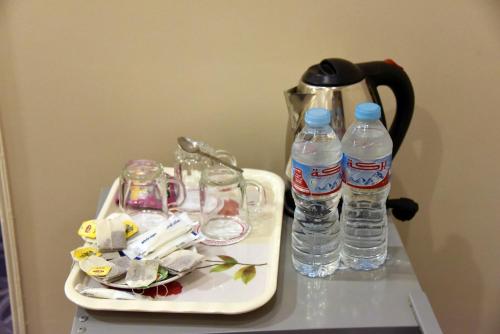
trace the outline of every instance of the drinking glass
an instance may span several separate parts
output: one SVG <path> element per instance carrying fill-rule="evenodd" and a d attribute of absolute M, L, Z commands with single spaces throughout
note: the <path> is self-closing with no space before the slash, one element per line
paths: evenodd
<path fill-rule="evenodd" d="M 245 180 L 240 172 L 222 166 L 213 166 L 204 170 L 201 175 L 200 184 L 201 230 L 202 234 L 206 237 L 204 243 L 211 245 L 228 245 L 233 244 L 242 240 L 250 233 L 251 226 L 249 222 L 248 210 L 250 206 L 254 211 L 259 207 L 265 204 L 266 200 L 263 186 L 259 182 L 251 180 Z M 258 195 L 255 201 L 248 201 L 247 191 L 250 187 L 254 188 Z M 215 199 L 216 205 L 213 204 Z"/>
<path fill-rule="evenodd" d="M 175 153 L 175 157 L 176 161 L 174 170 L 176 178 L 183 182 L 186 192 L 186 198 L 180 209 L 184 211 L 193 212 L 200 212 L 200 200 L 199 196 L 200 192 L 200 180 L 202 172 L 206 169 L 216 165 L 211 159 L 196 153 L 190 153 L 185 151 L 178 147 Z M 207 152 L 231 164 L 236 166 L 237 162 L 235 157 L 227 151 L 213 148 L 207 144 L 202 142 L 198 142 L 202 151 Z"/>
<path fill-rule="evenodd" d="M 168 217 L 170 208 L 181 205 L 185 197 L 185 191 L 181 182 L 177 179 L 167 174 L 164 170 L 162 164 L 152 160 L 131 160 L 125 166 L 120 178 L 119 201 L 119 205 L 122 210 L 129 214 L 149 213 L 160 214 Z M 168 198 L 168 193 L 171 188 L 175 189 L 176 196 L 175 201 L 169 203 Z"/>

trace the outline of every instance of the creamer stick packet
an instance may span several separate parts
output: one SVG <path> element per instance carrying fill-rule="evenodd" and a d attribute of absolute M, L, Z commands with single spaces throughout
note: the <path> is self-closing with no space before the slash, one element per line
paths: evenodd
<path fill-rule="evenodd" d="M 187 233 L 182 235 L 171 241 L 164 244 L 160 247 L 155 250 L 144 257 L 138 256 L 138 258 L 151 259 L 161 259 L 166 256 L 175 251 L 181 249 L 188 248 L 201 241 L 202 239 L 201 235 L 195 232 L 190 232 L 192 233 Z"/>
<path fill-rule="evenodd" d="M 138 237 L 132 242 L 128 244 L 127 248 L 123 250 L 123 253 L 132 259 L 137 259 L 143 257 L 152 252 L 162 245 L 178 237 L 191 231 L 191 227 L 187 226 L 177 226 L 171 229 L 167 230 L 162 226 L 161 226 L 149 231 L 142 235 Z"/>
<path fill-rule="evenodd" d="M 173 216 L 168 219 L 166 223 L 156 227 L 136 237 L 128 243 L 127 247 L 122 252 L 131 259 L 141 258 L 152 252 L 164 244 L 178 237 L 183 234 L 186 234 L 191 231 L 194 224 L 186 213 Z"/>

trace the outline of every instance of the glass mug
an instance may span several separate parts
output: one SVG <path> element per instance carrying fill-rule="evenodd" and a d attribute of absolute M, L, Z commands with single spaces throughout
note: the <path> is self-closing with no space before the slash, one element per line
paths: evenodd
<path fill-rule="evenodd" d="M 142 213 L 150 213 L 168 216 L 170 208 L 174 206 L 180 206 L 184 200 L 185 196 L 185 191 L 181 182 L 177 179 L 167 174 L 164 170 L 162 164 L 152 160 L 131 160 L 126 164 L 120 177 L 119 200 L 119 206 L 125 212 L 132 215 Z M 172 188 L 175 189 L 176 197 L 175 201 L 169 203 L 168 196 L 169 192 Z"/>
<path fill-rule="evenodd" d="M 201 175 L 204 170 L 218 164 L 211 159 L 196 153 L 189 153 L 178 147 L 175 153 L 175 159 L 176 161 L 174 171 L 175 177 L 183 183 L 186 193 L 186 198 L 180 209 L 189 212 L 200 212 L 200 200 L 199 196 L 200 192 L 200 187 L 199 189 Z M 198 142 L 202 151 L 209 153 L 231 164 L 236 166 L 237 164 L 236 158 L 228 152 L 224 150 L 214 149 L 207 144 L 202 142 Z"/>
<path fill-rule="evenodd" d="M 201 232 L 206 238 L 203 242 L 210 245 L 228 245 L 233 244 L 242 240 L 247 236 L 251 229 L 248 214 L 249 207 L 255 211 L 261 206 L 265 204 L 266 200 L 264 189 L 260 183 L 252 180 L 245 180 L 240 172 L 221 166 L 214 166 L 203 170 L 201 175 L 200 184 Z M 247 188 L 254 187 L 258 194 L 256 201 L 249 201 L 247 194 Z"/>

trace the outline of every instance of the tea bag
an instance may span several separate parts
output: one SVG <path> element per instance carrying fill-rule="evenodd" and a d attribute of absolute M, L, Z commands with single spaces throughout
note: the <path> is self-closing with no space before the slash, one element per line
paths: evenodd
<path fill-rule="evenodd" d="M 128 214 L 124 213 L 112 213 L 106 217 L 106 219 L 111 220 L 116 220 L 121 222 L 126 225 L 126 239 L 128 239 L 135 235 L 139 230 L 137 225 L 134 221 Z"/>
<path fill-rule="evenodd" d="M 191 270 L 203 260 L 204 256 L 191 250 L 186 250 L 182 249 L 172 253 L 163 259 L 161 261 L 161 266 L 173 271 L 179 273 Z"/>
<path fill-rule="evenodd" d="M 125 226 L 126 240 L 137 234 L 139 230 L 137 225 L 130 216 L 124 213 L 111 213 L 105 220 L 118 220 L 122 222 Z M 88 220 L 83 222 L 80 227 L 78 231 L 78 235 L 80 235 L 85 242 L 92 243 L 96 243 L 96 228 L 97 222 L 103 220 L 97 220 Z"/>
<path fill-rule="evenodd" d="M 145 287 L 149 285 L 155 281 L 157 277 L 159 262 L 155 260 L 131 260 L 125 279 L 126 284 L 130 287 L 135 288 L 140 288 Z"/>
<path fill-rule="evenodd" d="M 109 261 L 123 256 L 118 251 L 114 251 L 112 252 L 106 252 L 101 254 L 100 256 Z"/>
<path fill-rule="evenodd" d="M 103 281 L 108 282 L 113 282 L 123 277 L 127 272 L 128 268 L 130 264 L 130 260 L 125 256 L 121 256 L 123 257 L 118 257 L 108 261 L 114 265 L 106 276 L 103 277 Z"/>
<path fill-rule="evenodd" d="M 102 220 L 98 220 L 96 224 L 96 236 L 98 249 L 101 251 L 107 251 L 120 250 L 126 248 L 126 235 L 125 233 L 126 227 L 121 220 L 117 219 L 106 219 Z"/>

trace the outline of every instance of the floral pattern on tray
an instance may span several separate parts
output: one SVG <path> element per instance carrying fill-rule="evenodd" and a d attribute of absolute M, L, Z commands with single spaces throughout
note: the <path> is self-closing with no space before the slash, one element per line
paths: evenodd
<path fill-rule="evenodd" d="M 228 270 L 237 265 L 241 266 L 233 275 L 234 280 L 241 280 L 244 284 L 248 284 L 256 275 L 256 266 L 264 266 L 268 263 L 253 264 L 245 263 L 241 263 L 232 257 L 227 255 L 217 255 L 222 260 L 205 260 L 205 262 L 210 262 L 211 264 L 198 268 L 198 269 L 207 268 L 211 267 L 210 272 L 215 273 L 224 271 Z"/>

